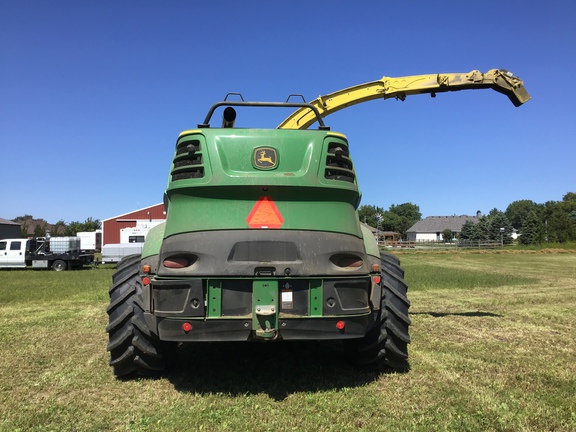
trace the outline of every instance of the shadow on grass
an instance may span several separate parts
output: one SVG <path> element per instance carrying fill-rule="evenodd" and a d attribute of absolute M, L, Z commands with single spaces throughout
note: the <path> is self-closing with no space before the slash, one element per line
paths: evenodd
<path fill-rule="evenodd" d="M 441 317 L 452 316 L 475 317 L 503 317 L 503 315 L 487 312 L 473 311 L 475 312 L 411 312 L 410 315 L 429 315 L 436 318 Z"/>
<path fill-rule="evenodd" d="M 378 379 L 380 373 L 360 371 L 350 366 L 346 362 L 341 345 L 335 342 L 284 342 L 277 343 L 242 343 L 184 344 L 179 349 L 176 363 L 166 377 L 178 391 L 206 394 L 222 393 L 231 395 L 266 394 L 275 400 L 280 401 L 293 393 L 339 389 L 362 386 Z"/>

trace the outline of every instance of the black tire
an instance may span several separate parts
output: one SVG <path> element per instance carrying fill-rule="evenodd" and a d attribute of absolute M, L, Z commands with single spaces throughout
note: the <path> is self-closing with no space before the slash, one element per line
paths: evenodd
<path fill-rule="evenodd" d="M 351 363 L 360 368 L 368 370 L 382 370 L 404 372 L 409 371 L 408 354 L 408 346 L 410 342 L 409 327 L 411 323 L 408 313 L 410 303 L 407 297 L 407 285 L 403 279 L 404 271 L 400 266 L 400 261 L 392 255 L 383 253 L 381 257 L 382 291 L 381 308 L 377 318 L 376 323 L 362 339 L 346 341 L 347 354 Z"/>
<path fill-rule="evenodd" d="M 67 265 L 65 261 L 61 260 L 55 260 L 52 264 L 52 269 L 55 271 L 63 271 L 67 269 Z"/>
<path fill-rule="evenodd" d="M 109 318 L 109 323 L 106 330 L 109 336 L 109 342 L 106 349 L 110 352 L 110 363 L 117 377 L 144 376 L 156 376 L 168 369 L 166 359 L 169 349 L 173 349 L 175 345 L 163 342 L 154 337 L 147 325 L 144 318 L 143 296 L 141 280 L 139 275 L 140 255 L 131 255 L 124 258 L 118 263 L 116 271 L 113 276 L 113 283 L 109 291 L 110 301 L 107 311 Z"/>

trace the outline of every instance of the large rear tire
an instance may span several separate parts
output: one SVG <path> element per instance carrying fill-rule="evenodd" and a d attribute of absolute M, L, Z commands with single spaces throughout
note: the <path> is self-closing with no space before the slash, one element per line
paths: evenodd
<path fill-rule="evenodd" d="M 146 376 L 158 375 L 167 369 L 168 350 L 172 349 L 174 345 L 163 342 L 154 337 L 147 325 L 144 316 L 144 311 L 142 286 L 139 274 L 140 255 L 131 255 L 122 259 L 117 265 L 117 269 L 113 276 L 113 283 L 109 291 L 110 301 L 107 311 L 109 318 L 109 323 L 106 329 L 109 335 L 109 342 L 106 349 L 110 352 L 110 364 L 113 368 L 115 375 L 119 377 L 127 377 L 135 375 Z"/>
<path fill-rule="evenodd" d="M 346 341 L 347 354 L 352 364 L 365 370 L 390 370 L 400 372 L 405 372 L 409 370 L 408 355 L 408 346 L 410 342 L 409 327 L 411 323 L 408 313 L 410 303 L 407 297 L 407 285 L 404 281 L 404 271 L 400 265 L 400 261 L 392 255 L 382 252 L 381 257 L 382 291 L 381 308 L 375 325 L 363 338 L 354 340 Z"/>

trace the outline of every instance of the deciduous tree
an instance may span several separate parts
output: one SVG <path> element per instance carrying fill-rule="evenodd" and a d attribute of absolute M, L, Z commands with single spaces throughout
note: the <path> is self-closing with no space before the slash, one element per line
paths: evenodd
<path fill-rule="evenodd" d="M 358 212 L 360 221 L 366 223 L 376 229 L 379 225 L 382 230 L 397 232 L 404 236 L 409 228 L 421 219 L 420 207 L 411 203 L 404 203 L 399 205 L 391 205 L 388 212 L 379 207 L 371 205 L 364 205 L 359 208 Z M 376 216 L 378 213 L 383 216 L 381 223 L 379 223 Z"/>
<path fill-rule="evenodd" d="M 364 223 L 375 228 L 378 226 L 378 222 L 375 216 L 377 214 L 382 214 L 385 212 L 382 208 L 372 205 L 362 205 L 358 210 L 359 220 Z"/>
<path fill-rule="evenodd" d="M 520 230 L 524 220 L 527 216 L 530 211 L 535 212 L 538 216 L 541 205 L 536 204 L 533 200 L 519 200 L 511 203 L 506 209 L 505 214 L 508 219 L 512 225 L 515 229 Z"/>
<path fill-rule="evenodd" d="M 565 211 L 559 205 L 552 213 L 547 223 L 548 231 L 549 241 L 562 243 L 573 240 L 576 240 L 576 230 L 574 224 Z"/>
<path fill-rule="evenodd" d="M 90 217 L 84 221 L 86 222 L 80 222 L 76 221 L 70 222 L 66 228 L 65 235 L 70 236 L 76 236 L 78 232 L 87 232 L 94 231 L 101 228 L 101 223 L 98 219 L 94 219 Z"/>

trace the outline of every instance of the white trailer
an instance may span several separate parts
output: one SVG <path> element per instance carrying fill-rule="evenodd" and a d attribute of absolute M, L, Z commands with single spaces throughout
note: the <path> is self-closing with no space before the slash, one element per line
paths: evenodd
<path fill-rule="evenodd" d="M 102 248 L 102 230 L 98 230 L 90 232 L 79 232 L 75 235 L 80 238 L 81 243 L 80 248 L 85 251 L 100 251 Z"/>
<path fill-rule="evenodd" d="M 120 244 L 129 243 L 144 243 L 146 237 L 150 229 L 165 221 L 138 221 L 135 227 L 124 228 L 120 230 Z"/>
<path fill-rule="evenodd" d="M 102 251 L 102 263 L 107 264 L 115 264 L 119 261 L 126 256 L 134 254 L 141 254 L 144 243 L 123 243 L 119 244 L 108 244 L 103 246 Z"/>
<path fill-rule="evenodd" d="M 124 228 L 120 230 L 120 243 L 110 244 L 105 244 L 102 248 L 102 263 L 107 264 L 119 262 L 123 257 L 134 254 L 141 254 L 145 240 L 150 230 L 154 227 L 166 221 L 162 220 L 155 220 L 153 221 L 137 221 L 137 225 L 134 227 Z"/>

